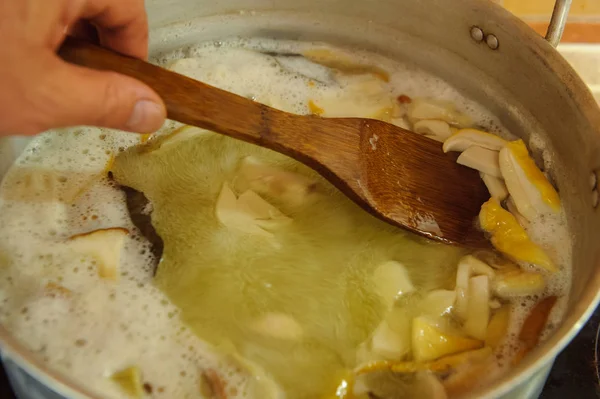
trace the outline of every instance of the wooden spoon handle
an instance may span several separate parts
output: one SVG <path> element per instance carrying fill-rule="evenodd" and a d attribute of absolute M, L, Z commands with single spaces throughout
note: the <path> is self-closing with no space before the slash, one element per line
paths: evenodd
<path fill-rule="evenodd" d="M 187 124 L 201 127 L 252 143 L 269 146 L 263 139 L 263 133 L 269 129 L 269 115 L 284 113 L 229 92 L 208 85 L 143 61 L 107 50 L 88 42 L 68 37 L 59 50 L 59 55 L 65 60 L 74 64 L 100 70 L 109 70 L 133 77 L 145 83 L 157 92 L 166 104 L 168 118 Z"/>
<path fill-rule="evenodd" d="M 297 115 L 281 111 L 192 79 L 141 60 L 119 54 L 84 41 L 68 37 L 59 50 L 59 54 L 65 61 L 78 65 L 100 70 L 109 70 L 133 77 L 145 83 L 157 92 L 166 104 L 168 118 L 185 124 L 197 126 L 271 149 L 292 157 L 312 167 L 325 175 L 331 175 L 330 171 L 322 166 L 338 163 L 355 164 L 358 159 L 357 149 L 359 141 L 357 126 L 363 123 L 357 119 L 331 119 Z"/>

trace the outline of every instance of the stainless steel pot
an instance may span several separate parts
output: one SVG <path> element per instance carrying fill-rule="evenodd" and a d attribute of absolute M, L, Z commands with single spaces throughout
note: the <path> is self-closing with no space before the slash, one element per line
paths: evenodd
<path fill-rule="evenodd" d="M 538 396 L 554 359 L 581 328 L 599 301 L 600 275 L 600 214 L 596 181 L 600 176 L 600 110 L 583 82 L 552 46 L 558 44 L 570 0 L 558 1 L 547 41 L 537 35 L 527 26 L 502 8 L 484 0 L 422 0 L 418 1 L 402 0 L 255 0 L 250 4 L 243 0 L 146 0 L 151 22 L 151 50 L 156 53 L 195 42 L 234 36 L 254 36 L 321 41 L 347 46 L 355 46 L 384 53 L 391 57 L 412 62 L 444 78 L 498 115 L 512 132 L 526 139 L 531 132 L 541 132 L 550 144 L 555 161 L 553 177 L 565 202 L 574 239 L 574 265 L 571 295 L 565 319 L 552 336 L 501 380 L 472 396 L 490 398 L 533 398 Z M 52 371 L 38 361 L 0 326 L 1 355 L 20 398 L 67 398 L 92 397 L 83 387 Z M 26 140 L 16 138 L 0 140 L 0 177 L 20 152 Z"/>

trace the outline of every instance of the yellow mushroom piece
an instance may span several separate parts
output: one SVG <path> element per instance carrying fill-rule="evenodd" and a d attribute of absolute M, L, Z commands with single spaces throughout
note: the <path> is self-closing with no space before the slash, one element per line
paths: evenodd
<path fill-rule="evenodd" d="M 500 151 L 499 162 L 501 172 L 507 186 L 509 192 L 514 201 L 517 208 L 522 215 L 529 220 L 532 220 L 540 214 L 559 211 L 560 207 L 560 199 L 557 192 L 537 166 L 533 160 L 529 155 L 527 148 L 522 140 L 518 140 L 507 143 L 505 147 Z"/>
<path fill-rule="evenodd" d="M 500 308 L 495 312 L 491 318 L 490 322 L 487 329 L 487 333 L 485 339 L 485 345 L 488 347 L 494 348 L 498 347 L 507 334 L 510 320 L 510 305 L 505 305 Z"/>
<path fill-rule="evenodd" d="M 320 116 L 325 112 L 324 109 L 315 104 L 316 103 L 312 100 L 309 100 L 307 105 L 311 114 L 315 115 Z"/>
<path fill-rule="evenodd" d="M 412 327 L 412 351 L 415 361 L 420 362 L 430 361 L 448 355 L 465 351 L 479 348 L 483 346 L 483 341 L 470 338 L 453 329 L 446 326 L 442 326 L 433 319 L 423 316 L 413 318 Z"/>
<path fill-rule="evenodd" d="M 126 368 L 111 375 L 110 379 L 119 386 L 122 391 L 130 397 L 135 398 L 141 398 L 143 394 L 143 390 L 141 376 L 141 372 L 138 366 L 132 366 Z"/>
<path fill-rule="evenodd" d="M 556 272 L 557 268 L 553 262 L 542 248 L 530 240 L 529 236 L 513 215 L 509 212 L 502 208 L 498 201 L 492 198 L 482 205 L 479 217 L 479 221 L 482 229 L 491 234 L 491 242 L 496 249 L 513 259 L 518 261 L 522 261 L 534 264 L 551 272 Z"/>
<path fill-rule="evenodd" d="M 358 375 L 379 371 L 390 371 L 400 373 L 412 373 L 420 371 L 445 372 L 462 364 L 481 361 L 491 356 L 493 352 L 491 348 L 486 346 L 475 350 L 469 350 L 456 354 L 445 356 L 433 361 L 425 362 L 405 361 L 401 362 L 385 361 L 377 361 L 368 363 L 356 369 L 355 372 Z"/>
<path fill-rule="evenodd" d="M 541 294 L 544 291 L 546 284 L 543 274 L 532 272 L 527 272 L 520 269 L 516 269 L 514 270 L 509 270 L 498 273 L 493 283 L 493 291 L 498 297 L 505 298 L 509 298 L 521 296 Z"/>
<path fill-rule="evenodd" d="M 354 387 L 355 383 L 354 376 L 351 370 L 344 370 L 339 378 L 338 383 L 333 394 L 328 394 L 323 397 L 323 399 L 355 399 L 354 391 Z"/>
<path fill-rule="evenodd" d="M 361 63 L 354 59 L 350 56 L 339 51 L 334 51 L 330 49 L 322 48 L 306 50 L 302 55 L 313 62 L 339 71 L 343 73 L 351 75 L 370 74 L 385 82 L 389 82 L 389 73 L 385 70 L 377 66 Z"/>
<path fill-rule="evenodd" d="M 531 310 L 522 326 L 518 337 L 521 344 L 521 349 L 517 354 L 513 361 L 516 365 L 529 351 L 536 347 L 538 343 L 543 330 L 547 323 L 551 312 L 556 304 L 558 298 L 555 296 L 549 296 L 539 301 Z"/>
<path fill-rule="evenodd" d="M 150 140 L 152 136 L 151 132 L 150 134 L 142 134 L 138 137 L 140 137 L 140 144 L 144 144 Z"/>

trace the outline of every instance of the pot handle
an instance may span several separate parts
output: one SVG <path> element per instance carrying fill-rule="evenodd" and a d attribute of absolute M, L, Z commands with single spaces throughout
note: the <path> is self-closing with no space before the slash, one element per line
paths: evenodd
<path fill-rule="evenodd" d="M 562 37 L 566 23 L 568 14 L 572 1 L 573 0 L 556 0 L 553 11 L 551 19 L 545 38 L 552 46 L 556 47 L 559 43 Z"/>

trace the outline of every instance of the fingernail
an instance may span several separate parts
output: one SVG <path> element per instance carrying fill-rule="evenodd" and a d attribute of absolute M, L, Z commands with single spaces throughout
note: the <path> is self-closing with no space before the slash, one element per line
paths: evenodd
<path fill-rule="evenodd" d="M 165 118 L 164 110 L 161 105 L 149 100 L 140 100 L 135 105 L 132 113 L 127 123 L 128 130 L 141 133 L 150 133 L 160 128 Z"/>

